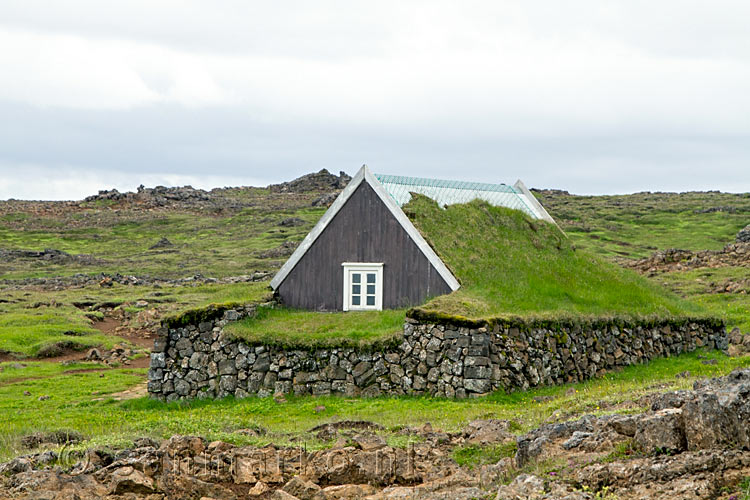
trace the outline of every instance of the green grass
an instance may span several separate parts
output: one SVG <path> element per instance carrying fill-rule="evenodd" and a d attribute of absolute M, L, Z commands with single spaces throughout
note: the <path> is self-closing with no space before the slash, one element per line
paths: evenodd
<path fill-rule="evenodd" d="M 119 339 L 101 334 L 90 326 L 90 321 L 70 308 L 63 309 L 46 307 L 41 307 L 30 311 L 19 312 L 0 315 L 0 350 L 25 356 L 44 355 L 46 349 L 48 352 L 52 345 L 56 345 L 78 349 L 99 345 L 109 348 L 116 343 Z"/>
<path fill-rule="evenodd" d="M 740 482 L 738 486 L 740 494 L 739 500 L 750 500 L 750 476 L 746 476 Z"/>
<path fill-rule="evenodd" d="M 155 308 L 160 316 L 178 313 L 185 310 L 210 304 L 230 302 L 245 303 L 258 301 L 269 294 L 266 283 L 239 283 L 235 284 L 200 284 L 193 286 L 127 286 L 116 284 L 109 288 L 92 287 L 74 288 L 52 292 L 19 290 L 3 291 L 4 302 L 0 303 L 0 351 L 11 353 L 19 357 L 34 357 L 56 345 L 80 350 L 94 346 L 109 348 L 123 340 L 119 337 L 102 334 L 95 327 L 95 319 L 101 318 L 102 314 L 88 310 L 104 303 L 116 305 L 124 311 L 134 313 L 131 326 L 139 327 L 137 313 L 144 309 L 131 307 L 137 300 L 149 301 L 147 308 Z"/>
<path fill-rule="evenodd" d="M 44 378 L 55 377 L 70 371 L 95 370 L 106 368 L 106 366 L 95 363 L 75 363 L 64 365 L 57 363 L 29 362 L 21 363 L 17 362 L 0 363 L 0 385 L 4 385 L 13 382 L 30 378 Z"/>
<path fill-rule="evenodd" d="M 462 287 L 454 293 L 434 298 L 419 309 L 473 318 L 509 315 L 566 315 L 673 316 L 701 314 L 702 309 L 667 292 L 634 273 L 623 269 L 583 250 L 577 250 L 552 224 L 530 220 L 523 213 L 477 201 L 441 209 L 434 201 L 422 196 L 416 196 L 403 208 L 461 282 Z"/>
<path fill-rule="evenodd" d="M 632 438 L 615 445 L 613 450 L 605 457 L 600 461 L 604 463 L 624 460 L 647 455 L 636 442 Z"/>
<path fill-rule="evenodd" d="M 211 214 L 204 211 L 197 213 L 173 211 L 156 212 L 128 209 L 113 210 L 104 204 L 85 204 L 79 209 L 67 206 L 61 214 L 32 216 L 23 212 L 0 213 L 0 247 L 10 249 L 39 250 L 54 248 L 73 254 L 89 254 L 100 261 L 90 264 L 73 261 L 62 263 L 37 259 L 16 259 L 0 263 L 0 279 L 72 275 L 76 273 L 91 274 L 101 272 L 156 276 L 174 278 L 199 274 L 216 277 L 250 274 L 255 270 L 274 271 L 285 261 L 286 257 L 263 257 L 262 252 L 275 248 L 285 241 L 301 241 L 323 212 L 324 208 L 310 207 L 310 202 L 321 193 L 271 194 L 264 189 L 237 190 L 231 197 L 236 202 L 250 207 Z M 279 222 L 289 216 L 303 220 L 303 225 L 291 227 L 280 226 Z M 168 238 L 174 246 L 161 249 L 149 249 L 163 237 Z"/>
<path fill-rule="evenodd" d="M 750 279 L 750 268 L 729 266 L 717 268 L 702 268 L 691 270 L 658 274 L 651 279 L 665 288 L 669 289 L 702 307 L 713 315 L 723 319 L 730 330 L 736 327 L 745 332 L 750 332 L 750 290 L 745 290 L 745 293 L 710 293 L 716 285 L 729 281 L 742 282 Z"/>
<path fill-rule="evenodd" d="M 403 328 L 405 309 L 377 311 L 337 312 L 325 313 L 277 308 L 259 308 L 256 317 L 247 319 L 227 325 L 224 330 L 233 336 L 251 343 L 260 343 L 290 347 L 308 348 L 313 347 L 372 346 L 382 345 L 391 342 L 400 342 Z"/>
<path fill-rule="evenodd" d="M 544 206 L 566 232 L 576 246 L 607 257 L 641 258 L 649 255 L 657 249 L 678 248 L 693 250 L 719 250 L 726 244 L 734 241 L 735 234 L 750 221 L 750 193 L 739 194 L 712 192 L 666 193 L 639 193 L 628 195 L 594 196 L 583 196 L 546 192 L 536 194 Z M 701 210 L 724 207 L 724 211 L 701 213 Z"/>
<path fill-rule="evenodd" d="M 366 399 L 335 397 L 287 397 L 288 403 L 278 404 L 271 398 L 228 399 L 185 403 L 165 403 L 144 398 L 120 402 L 106 396 L 127 389 L 143 381 L 146 370 L 128 369 L 112 369 L 101 372 L 66 373 L 62 368 L 50 369 L 48 363 L 29 362 L 22 370 L 9 368 L 13 363 L 1 363 L 0 396 L 0 461 L 25 452 L 20 446 L 20 437 L 31 432 L 68 429 L 80 432 L 89 440 L 79 446 L 125 446 L 137 437 L 147 436 L 167 438 L 174 434 L 193 434 L 240 444 L 306 445 L 311 449 L 328 446 L 305 432 L 315 426 L 336 420 L 357 419 L 374 421 L 395 434 L 405 426 L 418 426 L 430 421 L 434 428 L 452 432 L 462 429 L 469 421 L 480 418 L 512 419 L 518 432 L 525 432 L 539 425 L 555 413 L 558 419 L 576 418 L 584 412 L 600 414 L 610 411 L 636 411 L 635 407 L 615 408 L 620 403 L 637 400 L 644 394 L 652 391 L 690 388 L 696 377 L 723 375 L 738 367 L 750 367 L 750 357 L 730 359 L 717 351 L 708 355 L 718 360 L 717 365 L 703 365 L 695 353 L 626 368 L 619 372 L 573 385 L 541 388 L 533 391 L 495 394 L 479 399 L 458 400 L 424 397 L 393 397 Z M 251 437 L 236 432 L 248 428 L 261 428 L 267 431 L 258 437 Z M 689 369 L 693 377 L 675 378 L 676 374 Z M 552 396 L 550 401 L 536 402 L 534 396 Z M 51 395 L 48 401 L 38 401 L 38 395 Z M 22 371 L 27 380 L 17 380 Z M 23 396 L 23 390 L 29 391 L 32 396 Z M 324 411 L 314 411 L 322 404 Z M 484 452 L 474 454 L 480 459 Z"/>
<path fill-rule="evenodd" d="M 481 446 L 479 445 L 472 445 L 459 447 L 453 450 L 452 457 L 456 463 L 464 467 L 473 468 L 483 465 L 491 464 L 495 464 L 502 459 L 507 457 L 511 457 L 515 455 L 517 446 L 515 442 L 505 444 Z"/>

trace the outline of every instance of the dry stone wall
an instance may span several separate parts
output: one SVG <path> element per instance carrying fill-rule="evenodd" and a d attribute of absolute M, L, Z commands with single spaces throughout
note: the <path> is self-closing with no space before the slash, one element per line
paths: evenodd
<path fill-rule="evenodd" d="M 161 329 L 151 356 L 148 387 L 151 396 L 168 401 L 197 398 L 264 396 L 276 393 L 359 396 L 418 394 L 462 398 L 484 394 L 497 389 L 511 390 L 580 381 L 617 367 L 640 363 L 658 357 L 677 355 L 698 348 L 727 349 L 727 336 L 723 325 L 713 321 L 671 322 L 625 326 L 605 321 L 586 326 L 499 324 L 474 328 L 406 319 L 402 339 L 379 349 L 371 350 L 350 348 L 298 349 L 269 345 L 252 345 L 229 337 L 222 329 L 228 323 L 255 313 L 254 305 L 222 312 L 221 318 L 192 325 Z"/>

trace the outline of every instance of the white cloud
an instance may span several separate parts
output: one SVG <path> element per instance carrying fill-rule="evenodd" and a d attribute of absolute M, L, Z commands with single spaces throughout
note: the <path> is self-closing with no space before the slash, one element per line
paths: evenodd
<path fill-rule="evenodd" d="M 5 1 L 0 8 L 0 104 L 24 104 L 67 117 L 55 120 L 56 126 L 75 125 L 74 131 L 60 130 L 61 137 L 75 137 L 68 149 L 54 145 L 60 156 L 47 163 L 109 166 L 113 160 L 99 144 L 111 144 L 160 170 L 199 176 L 216 168 L 211 155 L 237 159 L 235 170 L 258 158 L 282 157 L 298 167 L 311 157 L 324 164 L 310 136 L 346 151 L 348 156 L 397 151 L 418 169 L 430 147 L 450 150 L 443 156 L 485 163 L 466 144 L 535 140 L 538 150 L 558 138 L 577 145 L 628 137 L 634 145 L 646 137 L 652 150 L 639 157 L 622 151 L 602 164 L 600 151 L 565 151 L 566 157 L 516 152 L 518 164 L 539 161 L 539 166 L 577 161 L 582 169 L 617 164 L 617 170 L 655 169 L 653 182 L 674 182 L 667 164 L 659 178 L 660 147 L 668 147 L 678 164 L 697 161 L 685 138 L 716 143 L 750 134 L 750 32 L 746 28 L 750 4 L 737 1 L 667 1 L 465 1 L 366 2 L 350 1 L 264 3 L 226 0 L 219 2 L 138 0 L 116 3 L 82 0 L 51 4 L 40 0 Z M 0 162 L 40 162 L 36 136 L 28 134 L 26 159 L 14 133 L 13 140 L 0 137 Z M 121 121 L 157 134 L 145 143 L 116 143 L 111 122 Z M 159 127 L 130 120 L 144 110 L 162 113 Z M 206 163 L 187 167 L 179 151 L 199 149 Z M 193 128 L 190 135 L 170 134 L 172 128 L 180 130 L 187 115 Z M 592 175 L 577 174 L 575 181 L 592 186 Z M 728 166 L 719 175 L 750 176 Z M 734 147 L 732 153 L 750 161 L 750 151 Z M 216 122 L 223 111 L 243 119 Z M 257 131 L 262 127 L 279 135 L 277 139 Z M 338 150 L 330 149 L 331 163 L 338 160 Z M 231 175 L 232 168 L 225 165 L 220 175 Z M 744 164 L 736 157 L 725 165 Z M 258 155 L 248 144 L 265 149 Z M 157 164 L 171 157 L 173 164 Z"/>
<path fill-rule="evenodd" d="M 83 109 L 119 109 L 173 102 L 188 106 L 201 106 L 219 104 L 225 101 L 226 96 L 204 67 L 204 61 L 188 54 L 171 51 L 158 46 L 130 41 L 105 41 L 64 34 L 40 34 L 31 32 L 0 29 L 0 70 L 3 76 L 0 80 L 0 100 L 19 101 L 38 106 L 53 106 Z"/>

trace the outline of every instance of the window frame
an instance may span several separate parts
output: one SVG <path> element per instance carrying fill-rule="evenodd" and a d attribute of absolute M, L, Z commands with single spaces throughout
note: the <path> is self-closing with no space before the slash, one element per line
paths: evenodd
<path fill-rule="evenodd" d="M 343 311 L 357 311 L 382 310 L 383 296 L 383 263 L 342 262 L 343 274 Z M 361 282 L 362 290 L 360 294 L 362 303 L 358 307 L 351 304 L 352 295 L 351 290 L 352 285 L 351 276 L 353 272 L 361 273 L 363 277 Z M 375 306 L 366 306 L 366 298 L 368 294 L 366 292 L 366 273 L 373 273 L 376 275 L 375 290 Z"/>

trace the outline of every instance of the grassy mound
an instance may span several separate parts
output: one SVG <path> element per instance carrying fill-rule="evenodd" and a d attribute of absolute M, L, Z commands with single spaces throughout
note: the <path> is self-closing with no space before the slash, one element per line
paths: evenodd
<path fill-rule="evenodd" d="M 478 200 L 465 204 L 451 205 L 444 209 L 427 197 L 415 195 L 403 209 L 463 285 L 457 292 L 432 299 L 416 310 L 422 314 L 431 312 L 470 318 L 483 318 L 507 315 L 570 316 L 623 316 L 628 317 L 659 316 L 663 317 L 699 315 L 702 311 L 699 306 L 686 302 L 650 283 L 633 272 L 622 269 L 587 252 L 578 249 L 553 225 L 528 218 L 522 212 L 492 205 Z"/>
<path fill-rule="evenodd" d="M 97 309 L 105 304 L 115 308 L 120 308 L 131 314 L 133 319 L 129 326 L 138 327 L 138 312 L 148 309 L 157 311 L 159 316 L 165 317 L 165 323 L 172 327 L 198 322 L 218 316 L 229 306 L 268 300 L 269 294 L 266 282 L 259 283 L 199 284 L 192 286 L 131 286 L 116 284 L 109 288 L 102 288 L 96 285 L 55 291 L 6 290 L 0 285 L 0 354 L 8 353 L 17 358 L 54 356 L 66 349 L 81 350 L 96 346 L 107 348 L 124 341 L 122 337 L 101 333 L 96 327 L 95 320 L 104 316 Z M 149 305 L 137 308 L 133 303 L 144 299 Z"/>
<path fill-rule="evenodd" d="M 102 346 L 109 348 L 121 339 L 107 336 L 90 326 L 90 321 L 79 311 L 72 307 L 62 308 L 40 307 L 36 309 L 15 311 L 8 313 L 0 310 L 0 352 L 12 353 L 19 357 L 37 356 L 42 357 L 53 356 L 61 353 L 60 351 L 68 348 L 80 350 L 95 346 Z"/>

